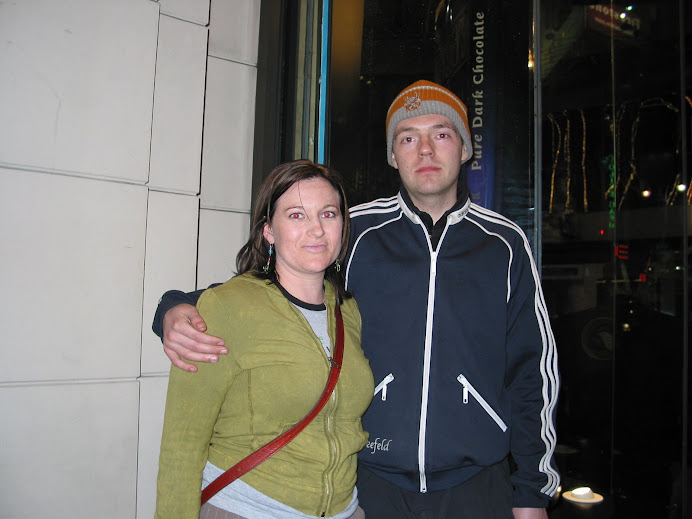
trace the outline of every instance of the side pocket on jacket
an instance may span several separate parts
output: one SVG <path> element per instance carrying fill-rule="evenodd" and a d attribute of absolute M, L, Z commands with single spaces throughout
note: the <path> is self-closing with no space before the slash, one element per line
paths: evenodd
<path fill-rule="evenodd" d="M 507 425 L 489 404 L 485 400 L 479 392 L 474 388 L 463 374 L 461 374 L 456 378 L 462 386 L 462 400 L 464 404 L 468 403 L 469 392 L 473 397 L 502 430 L 505 433 L 507 429 Z"/>
<path fill-rule="evenodd" d="M 387 388 L 388 384 L 394 380 L 394 377 L 392 373 L 389 373 L 375 388 L 373 396 L 376 396 L 379 392 L 383 393 L 381 397 L 382 401 L 386 401 L 387 393 Z"/>

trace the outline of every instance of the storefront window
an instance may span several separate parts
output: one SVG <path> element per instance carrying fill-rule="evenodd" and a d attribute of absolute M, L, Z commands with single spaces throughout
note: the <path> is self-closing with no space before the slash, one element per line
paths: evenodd
<path fill-rule="evenodd" d="M 689 207 L 692 196 L 689 175 L 692 66 L 683 44 L 690 41 L 692 22 L 684 1 L 644 2 L 630 6 L 572 0 L 505 2 L 498 0 L 333 0 L 328 3 L 329 42 L 327 76 L 316 70 L 322 1 L 303 0 L 280 16 L 291 20 L 280 70 L 285 102 L 268 115 L 281 114 L 281 137 L 264 149 L 280 151 L 279 160 L 315 155 L 315 139 L 324 139 L 324 161 L 347 177 L 351 205 L 395 194 L 400 186 L 396 171 L 386 161 L 385 118 L 389 103 L 402 88 L 419 79 L 429 79 L 452 89 L 468 105 L 473 134 L 480 137 L 473 158 L 463 170 L 474 202 L 504 214 L 525 229 L 539 267 L 559 352 L 563 386 L 557 416 L 558 447 L 556 455 L 565 491 L 584 484 L 605 497 L 599 505 L 576 505 L 557 497 L 551 505 L 550 519 L 586 517 L 682 517 L 688 506 L 689 434 Z M 324 80 L 328 84 L 323 138 L 314 108 L 318 90 Z M 299 25 L 296 12 L 306 13 Z"/>
<path fill-rule="evenodd" d="M 681 26 L 680 2 L 649 2 L 630 5 L 586 4 L 558 1 L 544 2 L 541 9 L 542 161 L 542 247 L 544 287 L 559 350 L 563 384 L 558 420 L 560 447 L 558 458 L 566 487 L 588 485 L 605 494 L 603 517 L 681 517 L 686 426 L 687 329 L 690 314 L 687 303 L 688 231 L 690 191 L 685 163 L 685 125 L 689 125 L 689 97 L 680 94 L 685 80 L 681 75 Z"/>
<path fill-rule="evenodd" d="M 469 110 L 469 121 L 476 139 L 473 159 L 464 170 L 473 201 L 489 208 L 498 209 L 519 223 L 533 239 L 534 210 L 531 186 L 532 158 L 532 71 L 528 64 L 531 39 L 531 5 L 496 1 L 443 0 L 434 2 L 358 0 L 354 1 L 334 0 L 331 4 L 328 130 L 328 162 L 348 177 L 352 188 L 352 202 L 357 203 L 395 194 L 400 186 L 396 171 L 386 164 L 385 116 L 390 103 L 401 89 L 419 79 L 432 80 L 454 91 L 466 104 Z"/>

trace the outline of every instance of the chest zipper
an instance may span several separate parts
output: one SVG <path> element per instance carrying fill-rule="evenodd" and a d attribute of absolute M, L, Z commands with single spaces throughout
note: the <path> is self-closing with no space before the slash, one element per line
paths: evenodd
<path fill-rule="evenodd" d="M 470 393 L 486 412 L 496 423 L 504 433 L 507 429 L 507 425 L 505 423 L 490 405 L 485 400 L 480 394 L 470 383 L 466 377 L 461 374 L 456 379 L 462 384 L 462 400 L 463 404 L 468 404 L 469 399 L 468 396 Z"/>
<path fill-rule="evenodd" d="M 331 498 L 331 489 L 329 479 L 330 472 L 333 471 L 333 464 L 336 459 L 336 444 L 332 432 L 332 412 L 336 406 L 336 387 L 330 398 L 333 404 L 326 417 L 326 429 L 329 436 L 329 440 L 331 455 L 331 462 L 327 470 L 324 475 L 324 484 L 326 501 L 325 502 L 324 508 L 320 516 L 325 517 Z"/>

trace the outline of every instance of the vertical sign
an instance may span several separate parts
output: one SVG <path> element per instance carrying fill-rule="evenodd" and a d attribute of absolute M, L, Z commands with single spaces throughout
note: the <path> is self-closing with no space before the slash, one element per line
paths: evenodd
<path fill-rule="evenodd" d="M 489 6 L 495 2 L 475 2 L 470 17 L 471 36 L 470 43 L 470 93 L 466 100 L 468 107 L 473 144 L 472 157 L 468 164 L 468 185 L 472 201 L 487 208 L 493 209 L 495 170 L 496 80 L 496 47 L 497 39 L 494 33 L 495 23 L 491 18 L 494 11 Z"/>

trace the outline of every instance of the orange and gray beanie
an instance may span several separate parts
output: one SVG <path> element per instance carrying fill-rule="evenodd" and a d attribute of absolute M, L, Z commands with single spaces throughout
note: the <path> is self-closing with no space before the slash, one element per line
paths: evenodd
<path fill-rule="evenodd" d="M 449 90 L 435 83 L 424 80 L 420 80 L 403 89 L 393 101 L 387 113 L 386 123 L 387 145 L 387 161 L 392 166 L 392 150 L 394 134 L 398 123 L 409 118 L 425 115 L 435 114 L 445 116 L 453 123 L 467 150 L 469 159 L 473 153 L 470 130 L 468 122 L 467 109 L 463 102 Z"/>

